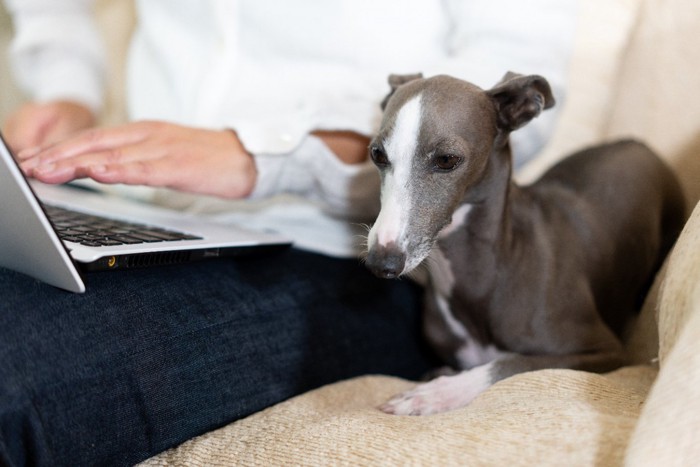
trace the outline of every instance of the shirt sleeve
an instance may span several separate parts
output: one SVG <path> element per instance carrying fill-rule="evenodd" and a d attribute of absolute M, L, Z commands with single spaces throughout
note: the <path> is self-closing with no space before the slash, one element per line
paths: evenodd
<path fill-rule="evenodd" d="M 426 65 L 423 71 L 427 77 L 443 73 L 471 81 L 485 89 L 492 87 L 509 71 L 525 74 L 540 74 L 546 77 L 553 89 L 558 106 L 546 112 L 511 136 L 516 168 L 535 156 L 544 146 L 552 134 L 565 93 L 578 7 L 576 0 L 534 0 L 528 3 L 517 0 L 450 0 L 445 3 L 445 14 L 450 23 L 446 36 L 447 54 L 440 59 Z M 342 164 L 318 138 L 307 136 L 295 149 L 282 153 L 256 153 L 255 158 L 258 170 L 258 181 L 252 197 L 263 197 L 285 192 L 295 193 L 323 203 L 325 210 L 355 219 L 365 216 L 372 217 L 378 210 L 379 178 L 376 170 L 370 162 L 355 167 Z"/>
<path fill-rule="evenodd" d="M 335 217 L 359 221 L 372 220 L 379 213 L 379 175 L 373 164 L 369 161 L 361 164 L 346 164 L 339 160 L 331 150 L 317 137 L 309 135 L 302 141 L 301 145 L 288 154 L 254 154 L 258 175 L 256 186 L 250 197 L 253 199 L 267 197 L 282 193 L 293 193 L 319 203 L 325 212 Z"/>
<path fill-rule="evenodd" d="M 34 101 L 46 101 L 60 99 L 74 100 L 83 103 L 96 112 L 100 110 L 102 104 L 106 64 L 102 41 L 93 19 L 93 0 L 4 0 L 13 20 L 15 34 L 10 49 L 10 61 L 13 73 L 20 87 Z"/>

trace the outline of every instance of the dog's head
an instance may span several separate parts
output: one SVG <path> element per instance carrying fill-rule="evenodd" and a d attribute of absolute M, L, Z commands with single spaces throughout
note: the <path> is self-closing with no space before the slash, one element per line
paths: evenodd
<path fill-rule="evenodd" d="M 522 76 L 508 73 L 498 85 L 487 91 L 467 82 L 447 76 L 438 76 L 426 79 L 420 75 L 390 76 L 391 92 L 382 104 L 384 114 L 380 130 L 369 146 L 370 156 L 381 173 L 381 211 L 368 236 L 367 266 L 380 277 L 392 278 L 411 271 L 427 257 L 440 231 L 450 223 L 453 214 L 470 188 L 480 181 L 497 141 L 537 116 L 541 111 L 555 104 L 547 80 L 538 76 Z"/>

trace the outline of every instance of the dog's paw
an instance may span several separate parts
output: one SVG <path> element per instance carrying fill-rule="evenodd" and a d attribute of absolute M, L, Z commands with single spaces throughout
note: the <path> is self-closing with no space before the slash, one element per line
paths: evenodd
<path fill-rule="evenodd" d="M 491 366 L 487 364 L 469 371 L 462 372 L 455 375 L 439 377 L 431 381 L 417 386 L 413 389 L 398 395 L 381 405 L 379 409 L 388 414 L 401 415 L 429 415 L 453 410 L 467 405 L 479 394 L 490 386 L 491 380 L 489 372 Z"/>
<path fill-rule="evenodd" d="M 427 383 L 418 386 L 412 390 L 397 395 L 379 407 L 380 410 L 386 413 L 396 415 L 428 415 L 441 412 L 442 405 L 437 397 L 429 391 L 424 390 Z"/>

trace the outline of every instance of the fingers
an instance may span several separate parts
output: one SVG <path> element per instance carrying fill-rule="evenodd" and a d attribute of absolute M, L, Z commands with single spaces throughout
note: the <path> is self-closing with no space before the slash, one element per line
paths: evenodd
<path fill-rule="evenodd" d="M 235 134 L 226 130 L 207 130 L 160 122 L 135 122 L 120 127 L 89 130 L 56 145 L 26 150 L 19 153 L 20 165 L 26 174 L 47 183 L 64 183 L 77 178 L 89 177 L 99 182 L 174 188 L 179 190 L 228 198 L 241 198 L 252 191 L 257 175 L 254 160 L 245 150 Z"/>
<path fill-rule="evenodd" d="M 93 152 L 81 153 L 72 157 L 66 157 L 51 159 L 44 159 L 42 155 L 24 160 L 20 165 L 26 174 L 46 183 L 64 183 L 77 178 L 90 177 L 100 181 L 106 177 L 107 167 L 114 178 L 120 167 L 132 165 L 132 171 L 140 164 L 159 157 L 158 150 L 150 145 L 138 143 L 134 145 L 111 147 Z M 129 180 L 117 180 L 113 182 L 105 180 L 108 183 L 133 183 Z M 93 174 L 100 174 L 94 178 Z"/>
<path fill-rule="evenodd" d="M 246 196 L 252 191 L 257 174 L 253 158 L 246 154 L 236 158 L 227 153 L 225 158 L 211 157 L 181 157 L 169 155 L 146 160 L 139 159 L 117 164 L 93 165 L 85 169 L 81 174 L 102 183 L 112 184 L 117 183 L 132 185 L 142 185 L 171 188 L 180 191 L 231 199 L 238 199 Z"/>
<path fill-rule="evenodd" d="M 116 165 L 138 160 L 146 160 L 158 157 L 162 152 L 162 147 L 158 148 L 157 144 L 148 141 L 150 136 L 159 124 L 147 122 L 139 122 L 107 129 L 90 129 L 60 143 L 44 147 L 37 147 L 24 150 L 17 155 L 22 169 L 26 174 L 47 183 L 64 183 L 73 179 L 86 177 L 90 167 L 95 166 Z"/>
<path fill-rule="evenodd" d="M 80 133 L 74 137 L 53 145 L 30 148 L 22 151 L 17 154 L 18 159 L 24 163 L 22 167 L 33 169 L 41 165 L 48 165 L 59 161 L 91 154 L 104 153 L 109 154 L 121 147 L 140 143 L 148 136 L 142 125 L 132 124 L 106 129 L 95 128 Z"/>
<path fill-rule="evenodd" d="M 77 178 L 90 178 L 103 183 L 120 183 L 134 185 L 167 186 L 178 187 L 193 179 L 193 172 L 196 172 L 196 158 L 188 157 L 188 151 L 180 155 L 175 149 L 181 146 L 177 139 L 171 141 L 170 134 L 174 127 L 156 122 L 135 122 L 123 126 L 106 129 L 91 129 L 61 143 L 45 148 L 34 148 L 20 152 L 18 156 L 22 170 L 28 175 L 46 183 L 54 184 L 67 182 Z"/>

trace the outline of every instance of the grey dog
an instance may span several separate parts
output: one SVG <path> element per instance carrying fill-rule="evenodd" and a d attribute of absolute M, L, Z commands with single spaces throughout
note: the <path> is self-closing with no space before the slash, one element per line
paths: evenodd
<path fill-rule="evenodd" d="M 385 110 L 380 130 L 370 145 L 369 154 L 381 173 L 381 210 L 369 233 L 366 265 L 380 277 L 393 278 L 408 274 L 423 263 L 428 272 L 424 323 L 426 336 L 437 352 L 456 372 L 426 382 L 384 404 L 381 410 L 396 414 L 430 414 L 465 406 L 494 382 L 518 373 L 545 368 L 566 368 L 600 372 L 611 371 L 627 362 L 620 337 L 624 327 L 636 314 L 655 273 L 677 237 L 685 220 L 683 195 L 674 173 L 646 146 L 630 139 L 585 149 L 562 160 L 529 187 L 513 183 L 509 134 L 555 104 L 549 85 L 543 77 L 508 74 L 490 91 L 445 75 L 424 79 L 421 75 L 390 76 L 392 91 L 383 104 Z"/>

